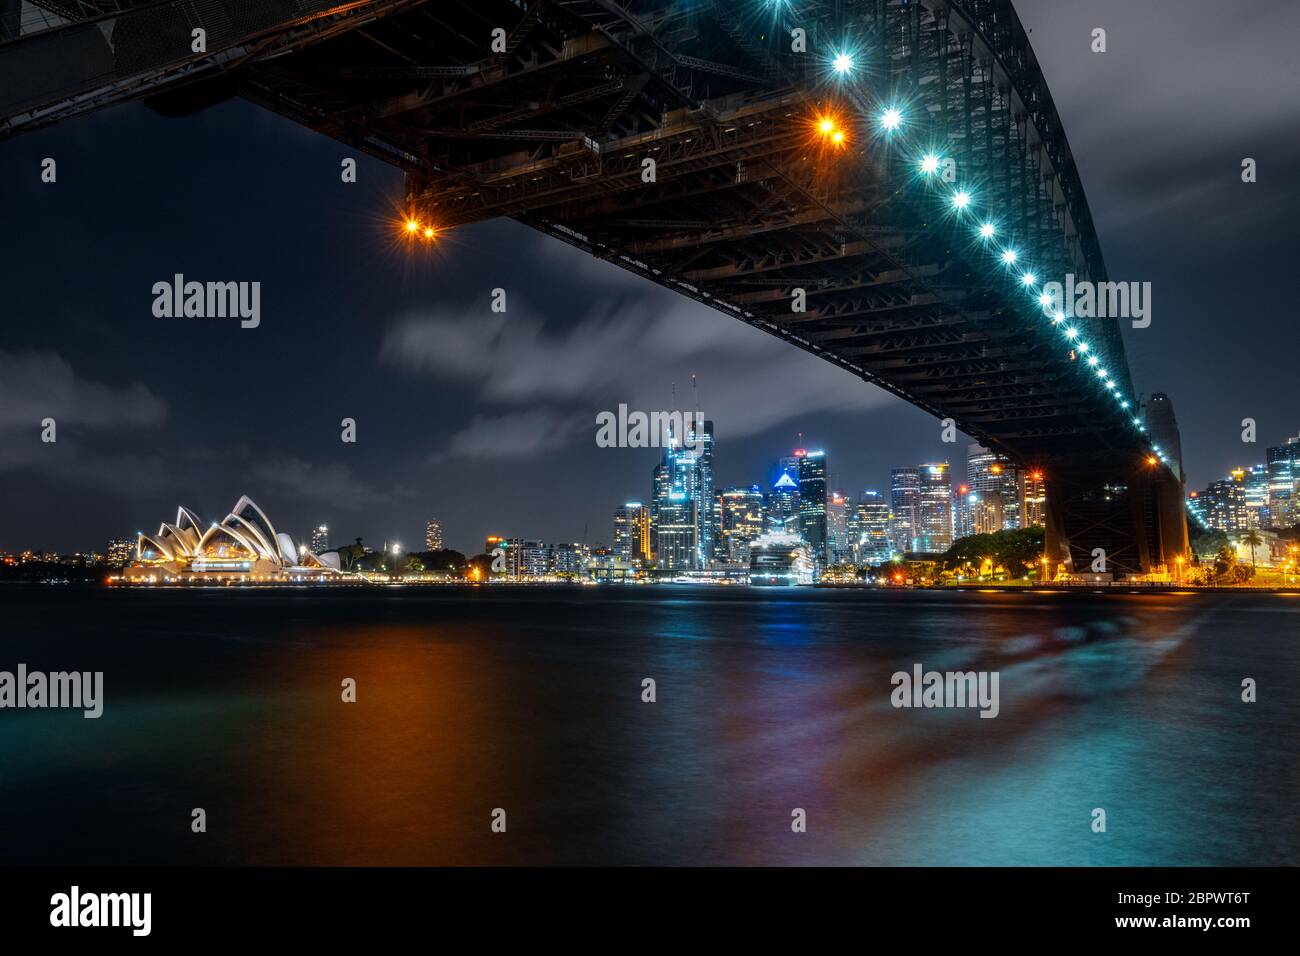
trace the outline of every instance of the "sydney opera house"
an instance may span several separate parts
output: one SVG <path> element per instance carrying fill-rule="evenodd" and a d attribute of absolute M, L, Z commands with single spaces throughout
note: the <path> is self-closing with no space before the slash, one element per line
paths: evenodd
<path fill-rule="evenodd" d="M 300 549 L 288 534 L 276 531 L 264 512 L 248 497 L 244 495 L 224 519 L 206 526 L 193 511 L 183 506 L 178 508 L 175 523 L 162 523 L 155 534 L 138 534 L 135 561 L 123 571 L 126 581 L 149 583 L 196 580 L 290 581 L 320 579 L 340 574 L 340 561 L 336 551 L 315 555 L 304 547 Z"/>

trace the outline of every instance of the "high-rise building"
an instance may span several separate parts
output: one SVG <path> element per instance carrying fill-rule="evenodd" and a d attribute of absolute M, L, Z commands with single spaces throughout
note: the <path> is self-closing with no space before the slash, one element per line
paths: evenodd
<path fill-rule="evenodd" d="M 1269 506 L 1269 492 L 1268 469 L 1266 464 L 1257 464 L 1244 469 L 1245 497 L 1245 504 L 1247 511 L 1247 527 L 1253 529 L 1265 529 L 1271 527 L 1271 514 Z"/>
<path fill-rule="evenodd" d="M 427 551 L 439 551 L 443 549 L 443 537 L 441 524 L 438 520 L 431 518 L 426 522 L 425 546 Z"/>
<path fill-rule="evenodd" d="M 892 520 L 891 534 L 895 550 L 901 554 L 919 550 L 918 543 L 920 516 L 920 492 L 921 486 L 920 469 L 913 467 L 891 469 L 891 498 Z"/>
<path fill-rule="evenodd" d="M 322 524 L 312 529 L 310 536 L 310 549 L 313 554 L 319 555 L 329 550 L 328 529 L 326 525 Z"/>
<path fill-rule="evenodd" d="M 949 463 L 923 463 L 919 468 L 920 485 L 918 513 L 917 551 L 927 553 L 938 553 L 946 551 L 952 545 L 952 494 Z"/>
<path fill-rule="evenodd" d="M 890 560 L 894 549 L 890 536 L 890 506 L 877 490 L 863 489 L 855 510 L 857 516 L 854 559 L 857 564 L 870 565 L 881 564 Z"/>
<path fill-rule="evenodd" d="M 1040 468 L 1021 469 L 1020 477 L 1021 527 L 1028 528 L 1046 526 L 1046 505 L 1045 476 Z"/>
<path fill-rule="evenodd" d="M 850 564 L 853 559 L 853 543 L 850 536 L 850 517 L 854 526 L 858 523 L 852 515 L 852 499 L 841 491 L 836 490 L 829 494 L 826 501 L 827 542 L 828 560 L 830 565 Z"/>
<path fill-rule="evenodd" d="M 1283 445 L 1267 448 L 1267 466 L 1269 489 L 1269 506 L 1271 527 L 1275 529 L 1288 528 L 1300 522 L 1300 503 L 1297 499 L 1300 491 L 1300 437 L 1289 437 Z"/>
<path fill-rule="evenodd" d="M 967 523 L 971 529 L 969 533 L 989 533 L 1021 527 L 1022 493 L 1020 470 L 1004 455 L 991 451 L 977 443 L 968 445 L 965 505 L 968 515 L 959 515 L 957 525 Z"/>
<path fill-rule="evenodd" d="M 718 560 L 734 566 L 748 567 L 750 557 L 750 543 L 765 531 L 764 499 L 759 485 L 726 487 L 719 489 L 716 495 L 717 523 L 719 533 L 717 555 Z"/>
<path fill-rule="evenodd" d="M 1153 444 L 1161 449 L 1168 459 L 1168 463 L 1175 476 L 1182 480 L 1184 475 L 1181 454 L 1181 443 L 1179 430 L 1172 402 L 1166 393 L 1154 392 L 1148 402 L 1145 413 L 1146 427 Z"/>
<path fill-rule="evenodd" d="M 106 552 L 106 563 L 111 566 L 124 566 L 130 563 L 135 557 L 136 540 L 132 539 L 118 538 L 109 541 Z"/>
<path fill-rule="evenodd" d="M 694 450 L 673 442 L 665 451 L 663 461 L 655 470 L 654 495 L 655 554 L 658 567 L 673 570 L 696 569 L 703 567 L 705 562 L 701 542 L 701 526 L 708 523 L 700 514 L 700 455 Z M 712 515 L 713 507 L 710 497 L 708 511 Z"/>
<path fill-rule="evenodd" d="M 697 555 L 696 567 L 705 568 L 712 560 L 717 532 L 714 502 L 714 425 L 712 421 L 699 419 L 698 414 L 689 419 L 689 426 L 687 430 L 687 444 L 690 449 L 696 449 L 696 471 L 694 495 L 697 520 Z"/>
<path fill-rule="evenodd" d="M 1229 478 L 1212 482 L 1207 487 L 1201 497 L 1206 522 L 1209 527 L 1225 531 L 1238 531 L 1247 530 L 1249 519 L 1246 506 L 1245 473 L 1243 469 L 1236 469 Z"/>
<path fill-rule="evenodd" d="M 772 489 L 768 496 L 768 530 L 779 533 L 798 533 L 799 495 L 799 458 L 794 456 L 782 457 L 778 462 L 772 484 Z"/>
<path fill-rule="evenodd" d="M 648 561 L 651 553 L 650 538 L 650 520 L 649 509 L 640 502 L 628 502 L 614 511 L 614 542 L 613 551 L 616 556 L 630 563 L 643 563 Z"/>
<path fill-rule="evenodd" d="M 795 452 L 800 459 L 799 496 L 799 523 L 802 536 L 812 549 L 814 560 L 818 568 L 824 568 L 829 560 L 827 526 L 827 473 L 825 452 L 820 450 L 808 452 L 801 449 Z"/>

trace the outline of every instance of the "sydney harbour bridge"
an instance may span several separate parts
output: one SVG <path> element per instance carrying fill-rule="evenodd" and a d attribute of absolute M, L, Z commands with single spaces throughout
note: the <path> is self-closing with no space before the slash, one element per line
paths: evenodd
<path fill-rule="evenodd" d="M 1106 266 L 1064 128 L 1011 0 L 168 0 L 0 0 L 0 139 L 134 98 L 165 115 L 185 115 L 234 96 L 247 99 L 405 170 L 407 210 L 400 228 L 416 247 L 462 225 L 507 216 L 808 350 L 926 410 L 1046 477 L 1047 562 L 1087 573 L 1104 550 L 1105 569 L 1124 577 L 1171 565 L 1188 551 L 1181 483 L 1147 433 L 1116 319 L 1084 317 L 1048 301 L 1046 282 L 1107 282 Z"/>

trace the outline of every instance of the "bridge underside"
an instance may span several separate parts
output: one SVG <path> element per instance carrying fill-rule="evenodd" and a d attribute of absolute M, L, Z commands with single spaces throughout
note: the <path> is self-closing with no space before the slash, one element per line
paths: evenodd
<path fill-rule="evenodd" d="M 1083 320 L 1092 353 L 1116 382 L 1114 395 L 1098 387 L 1081 352 L 1068 349 L 1007 268 L 994 268 L 972 220 L 944 205 L 952 187 L 917 174 L 922 148 L 955 160 L 959 184 L 972 190 L 1008 245 L 1044 277 L 1105 280 L 1104 264 L 1067 142 L 1025 35 L 1008 0 L 847 0 L 791 3 L 646 0 L 396 0 L 343 4 L 302 1 L 227 6 L 204 56 L 189 54 L 190 4 L 99 4 L 42 4 L 73 18 L 93 7 L 102 17 L 0 43 L 0 80 L 14 80 L 0 98 L 0 135 L 33 128 L 121 98 L 144 96 L 163 113 L 182 113 L 237 94 L 406 169 L 407 216 L 440 231 L 506 215 L 799 346 L 931 412 L 1019 462 L 1046 470 L 1057 546 L 1064 544 L 1079 570 L 1101 546 L 1121 573 L 1145 571 L 1162 562 L 1178 535 L 1160 531 L 1152 481 L 1140 478 L 1145 444 L 1129 418 L 1138 408 L 1115 320 Z M 33 77 L 21 69 L 63 39 L 98 66 Z M 850 42 L 858 65 L 850 82 L 830 74 L 827 52 Z M 906 116 L 906 133 L 884 133 L 875 120 L 885 104 L 898 104 Z M 791 51 L 791 29 L 806 30 L 808 53 Z M 818 128 L 826 118 L 843 134 L 836 144 Z"/>

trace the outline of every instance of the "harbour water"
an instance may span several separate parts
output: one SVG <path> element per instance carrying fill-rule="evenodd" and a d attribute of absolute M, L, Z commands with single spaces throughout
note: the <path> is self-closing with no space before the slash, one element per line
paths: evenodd
<path fill-rule="evenodd" d="M 1011 593 L 662 587 L 135 590 L 12 586 L 0 590 L 0 669 L 104 671 L 103 716 L 86 720 L 78 710 L 0 709 L 0 862 L 367 865 L 590 864 L 1193 865 L 1299 864 L 1300 596 L 1268 594 Z M 891 674 L 914 669 L 997 672 L 1001 700 L 995 720 L 970 709 L 892 707 Z M 343 679 L 356 680 L 356 703 L 341 701 Z M 193 809 L 206 811 L 206 833 L 191 832 Z M 1257 702 L 1242 702 L 1242 681 L 1256 681 Z M 494 809 L 505 810 L 506 833 L 490 830 Z M 792 832 L 794 810 L 806 812 L 807 832 Z M 1096 808 L 1106 811 L 1106 832 L 1092 831 Z M 645 678 L 655 680 L 655 703 L 642 701 Z"/>

